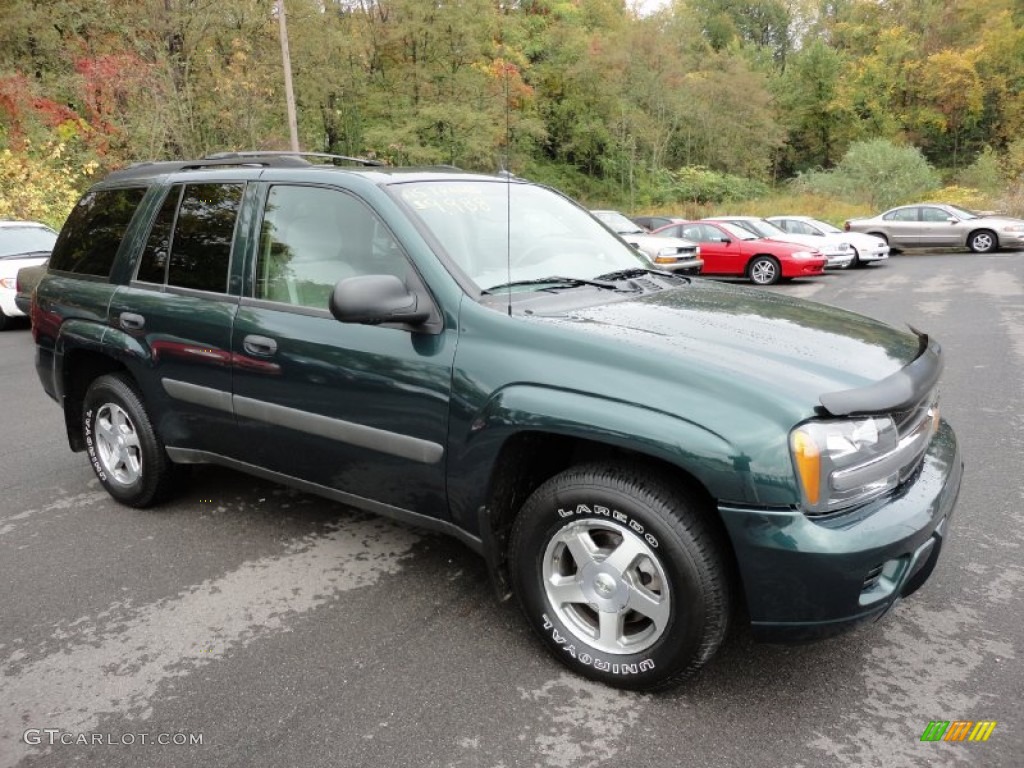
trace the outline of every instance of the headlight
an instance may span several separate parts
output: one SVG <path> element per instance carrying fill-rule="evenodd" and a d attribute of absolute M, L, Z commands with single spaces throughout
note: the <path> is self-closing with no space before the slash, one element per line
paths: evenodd
<path fill-rule="evenodd" d="M 674 246 L 662 248 L 657 251 L 657 258 L 663 258 L 669 257 L 676 258 L 678 255 L 678 248 Z"/>
<path fill-rule="evenodd" d="M 796 259 L 808 259 L 815 258 L 819 256 L 817 253 L 808 251 L 800 251 L 792 253 L 792 257 Z"/>
<path fill-rule="evenodd" d="M 1003 227 L 1001 231 L 1010 232 L 1024 232 L 1024 225 L 1018 225 L 1014 224 L 1016 225 L 1011 225 Z"/>
<path fill-rule="evenodd" d="M 808 422 L 794 429 L 790 437 L 790 446 L 806 511 L 813 514 L 825 514 L 864 502 L 882 494 L 898 485 L 903 462 L 885 460 L 900 453 L 900 436 L 892 419 L 888 417 L 863 418 Z"/>

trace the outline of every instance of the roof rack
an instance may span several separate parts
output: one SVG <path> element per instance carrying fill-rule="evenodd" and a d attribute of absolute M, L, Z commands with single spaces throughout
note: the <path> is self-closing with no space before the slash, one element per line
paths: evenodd
<path fill-rule="evenodd" d="M 240 152 L 225 152 L 208 155 L 201 159 L 205 161 L 238 160 L 286 158 L 314 158 L 335 161 L 342 161 L 365 166 L 382 166 L 387 164 L 382 161 L 368 158 L 348 156 L 317 152 L 267 151 L 244 151 Z"/>
<path fill-rule="evenodd" d="M 106 180 L 110 181 L 151 176 L 186 170 L 196 170 L 215 167 L 304 167 L 312 165 L 306 158 L 330 160 L 335 166 L 343 162 L 366 166 L 382 166 L 386 164 L 374 159 L 343 156 L 325 153 L 278 151 L 245 151 L 241 152 L 225 152 L 208 155 L 196 160 L 166 161 L 149 161 L 135 164 L 107 175 Z"/>

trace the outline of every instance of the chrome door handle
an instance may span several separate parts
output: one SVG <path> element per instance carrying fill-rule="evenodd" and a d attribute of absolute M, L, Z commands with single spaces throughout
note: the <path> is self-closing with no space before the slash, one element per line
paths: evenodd
<path fill-rule="evenodd" d="M 258 335 L 249 335 L 244 337 L 243 342 L 243 348 L 250 355 L 262 357 L 269 357 L 276 353 L 277 349 L 277 344 L 275 340 L 271 338 Z"/>
<path fill-rule="evenodd" d="M 142 330 L 145 324 L 145 318 L 141 315 L 129 312 L 122 312 L 119 316 L 119 325 L 125 330 Z"/>

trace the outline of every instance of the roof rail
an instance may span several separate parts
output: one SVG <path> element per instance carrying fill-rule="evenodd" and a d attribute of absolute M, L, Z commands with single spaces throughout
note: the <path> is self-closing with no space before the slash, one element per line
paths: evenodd
<path fill-rule="evenodd" d="M 196 170 L 215 167 L 303 167 L 312 165 L 306 158 L 330 159 L 334 165 L 340 161 L 369 166 L 383 166 L 383 162 L 366 158 L 359 158 L 323 153 L 297 153 L 285 151 L 245 151 L 216 153 L 194 160 L 162 161 L 150 161 L 137 163 L 109 174 L 104 180 L 113 181 L 146 177 L 186 170 Z"/>
<path fill-rule="evenodd" d="M 317 152 L 267 151 L 243 151 L 239 152 L 227 152 L 217 153 L 205 156 L 202 160 L 206 161 L 235 160 L 252 160 L 280 158 L 314 158 L 335 161 L 343 161 L 365 166 L 382 166 L 387 164 L 382 161 L 368 158 L 348 156 Z"/>

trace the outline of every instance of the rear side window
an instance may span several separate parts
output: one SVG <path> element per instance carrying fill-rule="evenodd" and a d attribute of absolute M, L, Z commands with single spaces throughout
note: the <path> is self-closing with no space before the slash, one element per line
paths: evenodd
<path fill-rule="evenodd" d="M 140 262 L 136 279 L 140 281 L 221 293 L 226 292 L 233 236 L 243 190 L 243 184 L 189 184 L 172 187 L 155 219 Z"/>
<path fill-rule="evenodd" d="M 119 247 L 135 212 L 146 192 L 146 188 L 123 188 L 118 189 L 93 191 L 84 196 L 70 214 L 55 245 L 50 261 L 50 269 L 86 275 L 108 277 Z"/>

